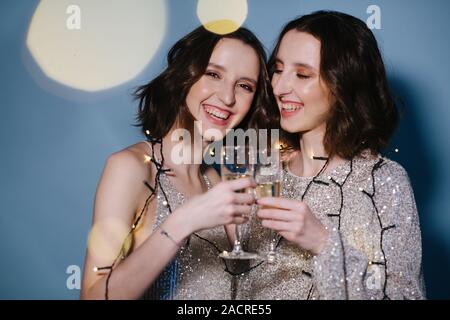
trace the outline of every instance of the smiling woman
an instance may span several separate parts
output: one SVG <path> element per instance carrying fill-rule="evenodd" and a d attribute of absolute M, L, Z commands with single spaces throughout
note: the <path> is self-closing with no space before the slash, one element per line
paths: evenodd
<path fill-rule="evenodd" d="M 115 153 L 109 157 L 97 190 L 95 201 L 93 227 L 86 257 L 81 297 L 87 299 L 107 298 L 124 299 L 143 298 L 154 299 L 231 299 L 231 273 L 217 254 L 230 248 L 224 225 L 244 223 L 254 201 L 253 195 L 236 192 L 254 185 L 250 178 L 217 183 L 220 179 L 215 170 L 192 162 L 176 165 L 170 155 L 179 141 L 173 141 L 172 134 L 177 129 L 197 129 L 203 139 L 200 145 L 187 143 L 192 154 L 202 154 L 210 141 L 207 131 L 214 129 L 224 135 L 226 131 L 239 125 L 245 128 L 260 119 L 266 119 L 260 125 L 267 127 L 266 108 L 275 108 L 269 95 L 269 81 L 265 63 L 265 53 L 259 41 L 249 30 L 242 28 L 223 36 L 209 32 L 203 27 L 199 27 L 177 42 L 168 53 L 168 66 L 160 75 L 136 90 L 136 97 L 139 101 L 138 122 L 147 139 Z M 199 120 L 203 125 L 194 126 L 194 120 Z M 125 225 L 128 233 L 120 232 Z M 104 252 L 117 252 L 105 256 Z"/>
<path fill-rule="evenodd" d="M 362 20 L 344 13 L 329 11 L 318 11 L 291 21 L 283 29 L 269 61 L 273 88 L 281 115 L 281 126 L 287 133 L 289 149 L 293 151 L 283 170 L 282 197 L 265 197 L 256 202 L 262 207 L 252 221 L 248 250 L 259 251 L 269 247 L 270 228 L 279 234 L 278 255 L 274 263 L 258 262 L 241 276 L 238 297 L 248 299 L 421 299 L 425 298 L 421 259 L 421 235 L 417 210 L 412 189 L 406 171 L 397 163 L 380 155 L 394 130 L 397 120 L 397 110 L 388 86 L 384 65 L 375 37 Z"/>
<path fill-rule="evenodd" d="M 218 42 L 212 54 L 206 69 L 205 76 L 201 77 L 191 88 L 186 98 L 186 104 L 192 116 L 198 121 L 197 124 L 201 124 L 200 132 L 205 132 L 209 129 L 214 128 L 219 130 L 223 136 L 227 128 L 232 128 L 242 121 L 250 107 L 257 87 L 260 62 L 256 53 L 252 48 L 239 40 L 224 38 Z M 213 137 L 203 136 L 208 140 L 212 140 Z M 230 63 L 233 59 L 234 63 Z"/>
<path fill-rule="evenodd" d="M 38 5 L 31 21 L 26 41 L 27 46 L 32 56 L 46 76 L 57 82 L 72 88 L 88 91 L 97 91 L 107 89 L 121 84 L 133 78 L 142 71 L 151 60 L 159 47 L 165 33 L 166 8 L 163 0 L 147 1 L 143 0 L 130 2 L 115 0 L 98 0 L 94 1 L 84 0 L 60 0 L 56 1 L 48 0 L 43 0 Z"/>

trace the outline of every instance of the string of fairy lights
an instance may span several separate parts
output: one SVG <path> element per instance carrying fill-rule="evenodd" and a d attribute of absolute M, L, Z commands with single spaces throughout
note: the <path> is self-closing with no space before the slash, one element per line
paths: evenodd
<path fill-rule="evenodd" d="M 107 277 L 105 283 L 105 300 L 109 300 L 109 283 L 112 275 L 115 268 L 121 260 L 125 259 L 128 255 L 132 246 L 133 236 L 135 231 L 139 225 L 139 223 L 145 214 L 151 201 L 159 190 L 164 198 L 163 204 L 168 210 L 170 215 L 172 211 L 167 194 L 162 186 L 160 178 L 161 174 L 165 174 L 166 172 L 170 172 L 170 169 L 164 168 L 163 144 L 162 139 L 156 139 L 152 138 L 148 129 L 146 132 L 147 140 L 151 145 L 151 156 L 146 158 L 146 160 L 150 161 L 156 166 L 156 171 L 153 188 L 145 179 L 143 182 L 150 192 L 140 213 L 133 223 L 130 230 L 122 243 L 121 247 L 118 254 L 111 264 L 106 266 L 98 267 L 93 268 L 94 272 L 104 271 L 108 271 Z M 219 253 L 222 252 L 214 242 L 202 237 L 196 233 L 192 234 L 201 240 L 205 241 L 214 247 Z M 159 144 L 159 153 L 161 156 L 161 161 L 157 161 L 157 157 L 155 155 L 155 145 Z M 228 266 L 225 259 L 222 260 L 225 266 L 225 271 L 233 275 L 239 274 L 231 271 Z M 189 245 L 190 241 L 188 240 L 186 245 Z"/>
<path fill-rule="evenodd" d="M 329 159 L 330 158 L 326 157 L 312 156 L 313 160 L 318 160 L 325 161 L 324 165 L 322 167 L 316 175 L 311 179 L 301 197 L 302 201 L 303 200 L 307 193 L 312 183 L 320 183 L 318 184 L 324 183 L 321 181 L 316 179 L 326 170 L 326 169 L 329 163 Z M 241 273 L 243 273 L 248 272 L 255 269 L 267 261 L 262 260 L 264 261 L 261 261 L 255 265 L 250 267 L 246 270 Z M 282 242 L 283 238 L 279 236 L 277 241 L 276 248 L 278 248 Z M 283 148 L 280 149 L 283 150 Z"/>
<path fill-rule="evenodd" d="M 371 200 L 372 205 L 376 213 L 381 232 L 380 243 L 380 247 L 382 255 L 382 261 L 369 261 L 367 265 L 380 265 L 384 266 L 384 281 L 382 290 L 384 300 L 390 300 L 386 292 L 388 274 L 387 261 L 383 244 L 383 237 L 385 232 L 397 227 L 394 225 L 384 226 L 381 219 L 380 213 L 375 202 L 376 187 L 375 186 L 375 171 L 381 168 L 384 164 L 384 160 L 382 157 L 373 167 L 371 171 L 372 191 L 369 192 L 361 188 L 360 191 L 367 195 Z M 341 217 L 344 201 L 343 189 L 345 184 L 353 171 L 354 160 L 352 158 L 349 165 L 350 169 L 342 183 L 338 183 L 333 177 L 329 176 L 328 179 L 340 189 L 340 204 L 338 213 L 334 214 L 326 214 L 330 217 L 338 217 L 337 226 L 337 230 L 341 231 Z M 313 157 L 313 159 L 326 161 L 320 171 L 311 179 L 301 196 L 301 200 L 303 201 L 313 183 L 327 185 L 330 183 L 317 179 L 326 169 L 329 162 L 329 158 L 323 157 Z M 340 239 L 343 252 L 343 264 L 345 297 L 348 298 L 347 272 L 347 268 L 345 260 L 345 246 L 344 246 L 341 238 Z M 248 268 L 245 272 L 248 272 L 255 269 L 267 261 L 262 261 L 257 264 Z M 314 287 L 312 283 L 307 296 L 307 301 L 311 298 Z M 278 248 L 282 242 L 283 239 L 280 235 L 276 247 Z M 303 271 L 301 273 L 310 278 L 313 276 L 308 272 Z M 398 153 L 399 149 L 395 148 L 393 152 Z"/>
<path fill-rule="evenodd" d="M 147 159 L 155 165 L 156 171 L 153 188 L 147 181 L 143 181 L 146 187 L 150 190 L 150 194 L 146 199 L 145 203 L 140 213 L 134 221 L 130 230 L 124 240 L 118 254 L 110 266 L 94 267 L 94 272 L 100 272 L 98 271 L 108 270 L 108 273 L 105 284 L 105 300 L 109 300 L 109 283 L 114 270 L 114 269 L 120 261 L 126 258 L 131 248 L 133 239 L 133 235 L 142 218 L 145 214 L 151 201 L 154 197 L 158 189 L 160 190 L 164 198 L 165 203 L 167 206 L 170 213 L 171 210 L 167 195 L 161 185 L 160 175 L 171 170 L 163 168 L 164 158 L 162 150 L 163 146 L 162 139 L 155 139 L 151 137 L 148 131 L 146 131 L 147 139 L 152 146 L 151 150 L 152 154 Z M 155 155 L 155 146 L 157 143 L 160 147 L 159 149 L 161 157 L 161 161 L 157 162 Z"/>
<path fill-rule="evenodd" d="M 145 158 L 156 166 L 156 171 L 153 188 L 145 179 L 143 182 L 150 192 L 141 211 L 134 221 L 122 244 L 118 254 L 110 265 L 93 268 L 94 272 L 98 272 L 107 270 L 108 274 L 105 283 L 105 300 L 109 300 L 109 283 L 114 270 L 120 261 L 127 257 L 132 246 L 133 238 L 134 233 L 146 212 L 151 201 L 159 190 L 164 198 L 163 204 L 171 214 L 172 209 L 168 200 L 168 196 L 161 184 L 160 176 L 171 170 L 164 167 L 163 144 L 162 139 L 155 139 L 151 137 L 148 129 L 146 132 L 147 140 L 151 145 L 151 156 Z M 383 226 L 379 212 L 374 199 L 376 191 L 374 173 L 384 165 L 384 160 L 380 159 L 373 167 L 371 172 L 372 180 L 372 192 L 361 189 L 359 190 L 370 198 L 378 219 L 381 231 L 380 244 L 382 255 L 382 261 L 369 261 L 369 266 L 371 264 L 384 266 L 384 270 L 383 299 L 390 299 L 386 293 L 387 277 L 387 264 L 386 257 L 383 246 L 383 236 L 385 232 L 396 227 L 395 225 Z M 338 217 L 337 228 L 340 232 L 341 226 L 341 217 L 344 201 L 343 192 L 343 188 L 349 177 L 353 171 L 353 159 L 350 160 L 350 169 L 342 183 L 338 183 L 334 178 L 330 177 L 327 178 L 340 189 L 340 206 L 337 214 L 328 214 L 329 217 Z M 329 158 L 313 156 L 313 160 L 325 161 L 325 163 L 316 175 L 310 180 L 301 196 L 302 202 L 306 196 L 313 183 L 329 186 L 328 182 L 318 179 L 321 174 L 325 171 L 329 163 Z M 233 276 L 242 275 L 255 269 L 267 261 L 262 261 L 240 272 L 233 272 L 228 266 L 225 259 L 222 259 L 225 267 L 223 270 Z M 348 297 L 347 278 L 347 273 L 345 259 L 345 249 L 341 240 L 341 246 L 343 251 L 344 283 L 346 297 Z M 194 236 L 208 243 L 214 247 L 219 254 L 222 250 L 213 242 L 195 233 Z M 157 161 L 155 154 L 155 145 L 159 144 L 159 152 L 161 156 L 161 161 Z M 311 298 L 314 287 L 313 283 L 308 291 L 307 300 Z M 281 244 L 283 239 L 280 235 L 275 248 L 278 248 Z M 309 272 L 301 271 L 305 276 L 312 277 Z M 396 154 L 399 149 L 395 149 Z"/>
<path fill-rule="evenodd" d="M 374 175 L 375 171 L 381 168 L 385 164 L 383 159 L 380 159 L 373 167 L 371 172 L 372 182 L 372 192 L 370 193 L 365 190 L 361 191 L 368 196 L 371 200 L 372 204 L 377 215 L 377 217 L 381 231 L 380 242 L 380 247 L 382 254 L 382 261 L 369 261 L 369 265 L 373 264 L 380 265 L 384 266 L 384 272 L 385 278 L 384 276 L 383 291 L 383 300 L 390 300 L 386 292 L 387 279 L 388 275 L 387 261 L 384 249 L 383 242 L 383 237 L 385 232 L 394 228 L 396 228 L 396 225 L 391 225 L 384 227 L 381 218 L 380 213 L 377 207 L 374 199 L 375 195 L 375 180 Z"/>

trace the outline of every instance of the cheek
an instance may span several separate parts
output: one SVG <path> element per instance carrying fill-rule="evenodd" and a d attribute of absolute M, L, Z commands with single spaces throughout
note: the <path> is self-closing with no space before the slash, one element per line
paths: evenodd
<path fill-rule="evenodd" d="M 238 112 L 240 117 L 242 118 L 247 114 L 250 109 L 254 98 L 254 94 L 246 94 L 238 97 L 239 105 Z"/>
<path fill-rule="evenodd" d="M 198 113 L 200 103 L 204 100 L 206 99 L 209 90 L 207 85 L 201 79 L 195 83 L 190 89 L 187 95 L 186 100 L 186 104 L 190 112 L 194 115 Z"/>
<path fill-rule="evenodd" d="M 329 93 L 318 83 L 314 82 L 315 83 L 310 83 L 303 88 L 303 99 L 307 107 L 312 106 L 314 110 L 321 114 L 329 111 L 330 107 L 329 97 Z"/>
<path fill-rule="evenodd" d="M 312 102 L 319 100 L 321 95 L 321 89 L 317 82 L 313 81 L 315 82 L 306 82 L 298 87 L 298 91 L 300 94 L 305 103 Z"/>

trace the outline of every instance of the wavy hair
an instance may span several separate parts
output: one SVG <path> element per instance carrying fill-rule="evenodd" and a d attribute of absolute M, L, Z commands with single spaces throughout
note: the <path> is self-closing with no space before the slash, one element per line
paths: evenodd
<path fill-rule="evenodd" d="M 275 60 L 282 40 L 285 34 L 291 30 L 308 33 L 320 41 L 321 45 L 320 73 L 331 92 L 334 100 L 327 123 L 324 139 L 324 146 L 329 155 L 338 155 L 349 160 L 368 148 L 374 155 L 386 147 L 397 125 L 398 119 L 398 113 L 393 96 L 389 88 L 384 63 L 374 35 L 363 21 L 350 15 L 333 11 L 318 11 L 291 21 L 284 27 L 279 37 L 275 48 L 268 62 L 269 74 L 271 78 L 275 70 Z M 300 149 L 298 134 L 294 134 L 283 132 L 284 139 L 290 148 Z"/>
<path fill-rule="evenodd" d="M 181 127 L 191 129 L 194 120 L 187 107 L 185 101 L 188 93 L 193 84 L 197 82 L 205 72 L 212 53 L 219 40 L 223 38 L 237 39 L 253 48 L 259 59 L 259 65 L 260 69 L 257 86 L 251 108 L 238 127 L 245 129 L 249 127 L 260 128 L 276 127 L 277 120 L 268 116 L 278 113 L 272 94 L 268 72 L 266 68 L 266 56 L 263 46 L 254 34 L 246 28 L 240 28 L 233 32 L 225 35 L 219 35 L 211 32 L 200 26 L 174 44 L 167 56 L 167 66 L 164 71 L 148 83 L 135 89 L 134 96 L 139 102 L 139 107 L 137 117 L 137 124 L 145 135 L 148 130 L 152 137 L 157 139 L 165 136 L 176 123 Z"/>

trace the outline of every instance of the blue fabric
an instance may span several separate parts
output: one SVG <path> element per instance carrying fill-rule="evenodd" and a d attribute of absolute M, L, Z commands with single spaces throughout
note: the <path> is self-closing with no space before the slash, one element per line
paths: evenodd
<path fill-rule="evenodd" d="M 179 273 L 179 264 L 177 259 L 175 259 L 162 271 L 158 278 L 153 284 L 144 297 L 144 299 L 155 300 L 173 300 L 176 295 L 178 275 Z"/>

